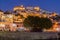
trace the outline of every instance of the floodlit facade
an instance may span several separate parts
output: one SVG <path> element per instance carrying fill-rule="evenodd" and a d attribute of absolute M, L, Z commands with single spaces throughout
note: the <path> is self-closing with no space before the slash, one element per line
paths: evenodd
<path fill-rule="evenodd" d="M 46 31 L 52 31 L 53 28 L 53 30 L 54 31 L 60 30 L 58 29 L 58 25 L 57 23 L 56 25 L 56 20 L 52 20 L 54 19 L 50 18 L 54 16 L 54 18 L 57 14 L 55 12 L 49 15 L 50 14 L 44 14 L 40 12 L 40 7 L 36 6 L 37 7 L 30 7 L 32 6 L 28 7 L 24 7 L 23 5 L 19 6 L 15 6 L 13 9 L 13 11 L 11 14 L 4 14 L 4 12 L 2 11 L 0 11 L 0 30 L 5 31 L 13 31 L 20 30 L 18 31 L 23 30 L 27 30 L 27 28 L 24 27 L 23 22 L 25 18 L 28 18 L 26 17 L 30 15 L 31 16 L 37 16 L 46 18 L 46 17 L 51 19 L 51 21 L 55 23 L 53 26 L 54 27 L 51 29 Z M 14 12 L 15 10 L 15 13 L 13 13 Z M 29 30 L 30 29 L 28 29 L 28 30 Z"/>
<path fill-rule="evenodd" d="M 25 10 L 25 8 L 22 4 L 21 6 L 17 6 L 13 8 L 15 9 L 13 11 L 19 10 L 23 11 L 21 10 Z"/>
<path fill-rule="evenodd" d="M 34 10 L 39 11 L 40 9 L 40 7 L 36 6 L 38 7 L 34 7 Z"/>

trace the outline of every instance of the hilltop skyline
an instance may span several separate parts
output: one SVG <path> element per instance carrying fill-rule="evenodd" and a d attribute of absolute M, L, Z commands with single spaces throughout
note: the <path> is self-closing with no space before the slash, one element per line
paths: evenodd
<path fill-rule="evenodd" d="M 35 6 L 39 6 L 41 9 L 46 10 L 51 12 L 55 12 L 60 13 L 60 7 L 59 3 L 60 5 L 60 0 L 0 0 L 0 9 L 4 11 L 9 10 L 14 10 L 12 9 L 16 6 L 24 5 L 25 6 L 30 6 L 34 7 Z"/>

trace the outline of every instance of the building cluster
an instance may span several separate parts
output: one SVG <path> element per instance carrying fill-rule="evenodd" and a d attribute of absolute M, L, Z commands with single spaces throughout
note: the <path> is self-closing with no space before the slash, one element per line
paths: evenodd
<path fill-rule="evenodd" d="M 27 19 L 27 16 L 31 15 L 29 16 L 33 16 L 46 17 L 50 18 L 52 21 L 54 25 L 54 29 L 55 28 L 55 24 L 58 25 L 59 23 L 57 22 L 60 22 L 60 18 L 59 20 L 60 16 L 54 12 L 53 13 L 41 12 L 41 11 L 40 7 L 36 6 L 37 7 L 30 7 L 32 6 L 26 7 L 25 8 L 22 4 L 21 6 L 16 6 L 14 7 L 12 12 L 10 11 L 8 11 L 4 12 L 0 10 L 0 30 L 5 31 L 15 31 L 19 30 L 17 31 L 25 30 L 29 30 L 29 29 L 24 27 L 23 22 L 26 17 Z"/>

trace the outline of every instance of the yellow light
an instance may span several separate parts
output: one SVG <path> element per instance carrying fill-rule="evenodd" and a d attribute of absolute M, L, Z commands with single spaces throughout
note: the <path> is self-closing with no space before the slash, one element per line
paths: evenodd
<path fill-rule="evenodd" d="M 16 24 L 12 24 L 13 27 L 17 27 L 17 25 Z"/>
<path fill-rule="evenodd" d="M 47 15 L 42 15 L 45 17 L 47 17 Z"/>
<path fill-rule="evenodd" d="M 59 22 L 55 22 L 56 26 L 58 23 Z"/>
<path fill-rule="evenodd" d="M 34 7 L 35 10 L 39 11 L 41 9 L 38 7 Z"/>
<path fill-rule="evenodd" d="M 4 24 L 0 24 L 0 27 L 5 27 L 5 25 Z"/>

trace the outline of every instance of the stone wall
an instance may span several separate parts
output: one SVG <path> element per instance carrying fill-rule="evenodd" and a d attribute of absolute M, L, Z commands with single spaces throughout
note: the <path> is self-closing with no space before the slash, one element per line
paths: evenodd
<path fill-rule="evenodd" d="M 57 38 L 58 36 L 58 34 L 57 33 L 49 32 L 2 32 L 4 33 L 0 32 L 0 36 L 2 37 L 11 38 L 23 40 L 31 40 L 40 39 L 44 39 Z"/>

